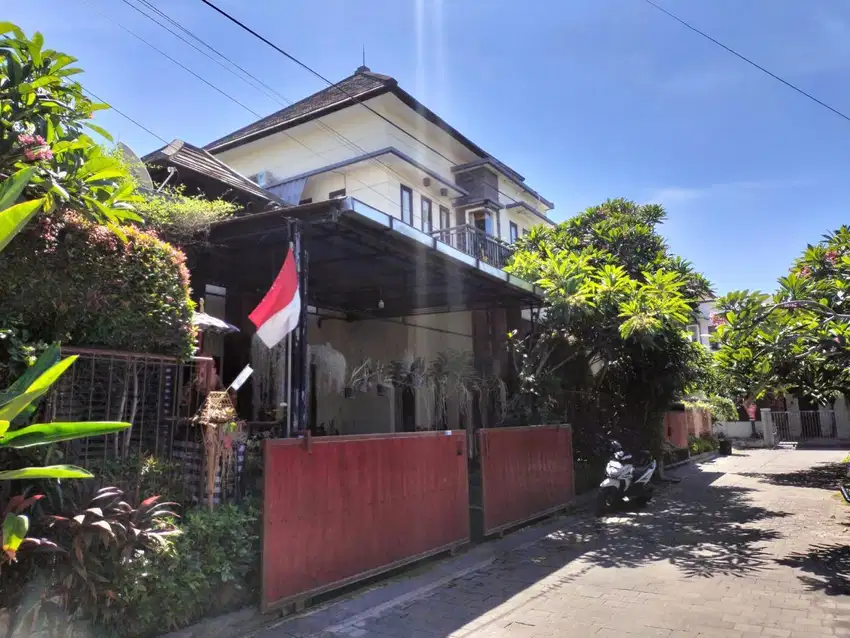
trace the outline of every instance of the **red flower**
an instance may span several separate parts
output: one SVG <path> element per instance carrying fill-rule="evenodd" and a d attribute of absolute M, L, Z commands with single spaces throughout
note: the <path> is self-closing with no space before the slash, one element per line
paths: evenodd
<path fill-rule="evenodd" d="M 710 317 L 711 323 L 714 325 L 724 325 L 728 324 L 725 314 L 719 313 L 713 313 Z"/>

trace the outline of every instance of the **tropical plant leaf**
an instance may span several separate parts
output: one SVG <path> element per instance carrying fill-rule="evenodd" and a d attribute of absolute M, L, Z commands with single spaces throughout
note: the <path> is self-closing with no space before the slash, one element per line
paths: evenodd
<path fill-rule="evenodd" d="M 0 193 L 0 212 L 10 207 L 16 202 L 36 171 L 35 167 L 29 167 L 20 170 L 4 181 Z"/>
<path fill-rule="evenodd" d="M 16 470 L 0 471 L 0 480 L 33 479 L 62 479 L 93 478 L 92 474 L 80 467 L 69 465 L 55 465 L 51 466 L 21 468 Z"/>
<path fill-rule="evenodd" d="M 4 552 L 16 552 L 25 538 L 29 527 L 29 520 L 26 515 L 16 514 L 9 514 L 4 519 L 2 529 L 2 548 Z"/>
<path fill-rule="evenodd" d="M 59 442 L 78 438 L 98 436 L 115 433 L 129 428 L 131 424 L 124 422 L 53 422 L 55 423 L 36 424 L 11 431 L 7 431 L 0 439 L 0 447 L 22 448 Z"/>
<path fill-rule="evenodd" d="M 26 224 L 41 208 L 45 201 L 42 197 L 41 199 L 32 200 L 19 203 L 0 211 L 0 251 L 2 251 L 8 244 L 21 230 Z"/>
<path fill-rule="evenodd" d="M 31 366 L 6 390 L 0 393 L 0 406 L 4 405 L 12 399 L 24 392 L 38 377 L 49 369 L 60 360 L 60 349 L 59 344 L 53 344 L 44 352 L 39 356 L 35 363 Z"/>
<path fill-rule="evenodd" d="M 42 373 L 27 387 L 25 391 L 8 401 L 0 407 L 0 420 L 11 421 L 34 401 L 44 394 L 51 386 L 76 360 L 77 356 L 73 355 L 52 365 L 49 369 Z"/>

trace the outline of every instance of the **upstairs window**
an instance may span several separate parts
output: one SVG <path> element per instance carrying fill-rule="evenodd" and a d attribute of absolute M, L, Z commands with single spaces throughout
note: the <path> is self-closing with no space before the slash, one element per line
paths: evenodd
<path fill-rule="evenodd" d="M 514 242 L 518 239 L 519 235 L 519 231 L 518 226 L 515 222 L 510 222 L 509 227 L 509 235 L 510 243 Z"/>
<path fill-rule="evenodd" d="M 403 185 L 400 186 L 400 195 L 401 217 L 402 221 L 412 226 L 413 224 L 413 217 L 412 213 L 413 207 L 413 196 L 411 188 Z"/>
<path fill-rule="evenodd" d="M 451 227 L 451 217 L 450 212 L 448 208 L 441 205 L 439 209 L 441 229 L 447 229 Z"/>
<path fill-rule="evenodd" d="M 423 232 L 430 234 L 433 228 L 432 209 L 432 201 L 422 196 L 421 201 L 421 228 Z"/>
<path fill-rule="evenodd" d="M 329 193 L 329 199 L 338 199 L 346 197 L 346 189 L 344 188 L 342 189 L 336 190 Z"/>

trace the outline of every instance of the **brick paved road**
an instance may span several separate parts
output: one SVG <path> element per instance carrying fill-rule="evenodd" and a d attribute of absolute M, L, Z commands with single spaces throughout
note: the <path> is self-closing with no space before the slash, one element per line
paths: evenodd
<path fill-rule="evenodd" d="M 664 490 L 646 510 L 597 520 L 589 516 L 566 517 L 558 531 L 530 547 L 501 556 L 491 567 L 432 591 L 428 596 L 391 609 L 379 616 L 322 635 L 372 638 L 455 637 L 506 638 L 611 636 L 748 638 L 758 636 L 793 637 L 850 636 L 850 510 L 835 499 L 836 464 L 845 453 L 836 451 L 752 450 L 679 471 L 683 481 Z M 284 638 L 292 635 L 284 623 L 261 638 Z"/>

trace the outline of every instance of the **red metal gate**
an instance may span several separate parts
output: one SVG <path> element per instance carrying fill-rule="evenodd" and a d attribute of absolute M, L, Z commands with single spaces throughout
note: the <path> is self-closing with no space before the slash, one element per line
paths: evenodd
<path fill-rule="evenodd" d="M 464 431 L 327 437 L 267 441 L 265 446 L 262 575 L 262 610 L 268 611 L 292 601 L 307 598 L 451 548 L 469 541 L 468 490 Z"/>
<path fill-rule="evenodd" d="M 562 509 L 573 500 L 575 494 L 571 427 L 567 425 L 483 429 L 479 430 L 481 457 L 482 499 L 484 535 L 488 535 L 518 524 Z"/>

